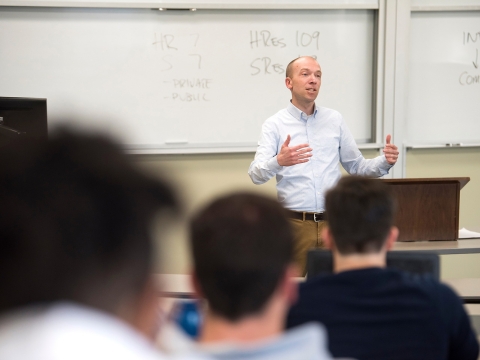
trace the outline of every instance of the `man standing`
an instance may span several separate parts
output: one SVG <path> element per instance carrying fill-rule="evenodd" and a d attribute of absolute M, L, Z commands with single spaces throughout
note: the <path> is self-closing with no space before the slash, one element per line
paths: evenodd
<path fill-rule="evenodd" d="M 319 64 L 314 58 L 306 56 L 295 59 L 287 65 L 285 84 L 292 94 L 291 102 L 287 107 L 265 121 L 262 128 L 262 136 L 254 159 L 248 171 L 254 184 L 262 184 L 276 175 L 278 199 L 289 212 L 296 236 L 296 260 L 303 272 L 305 272 L 306 253 L 310 248 L 323 246 L 320 234 L 324 224 L 324 192 L 336 184 L 341 175 L 338 166 L 339 161 L 347 172 L 353 175 L 377 177 L 385 175 L 398 159 L 397 146 L 390 144 L 391 136 L 387 135 L 384 155 L 368 160 L 363 157 L 357 146 L 340 113 L 334 110 L 316 106 L 315 101 L 320 89 L 322 72 Z"/>
<path fill-rule="evenodd" d="M 326 193 L 326 211 L 328 215 L 328 226 L 322 232 L 326 247 L 332 250 L 335 274 L 316 277 L 301 285 L 299 300 L 290 311 L 287 324 L 291 327 L 313 321 L 319 321 L 327 327 L 330 349 L 334 357 L 353 357 L 360 360 L 401 360 L 448 359 L 477 360 L 479 349 L 477 339 L 459 297 L 448 287 L 429 277 L 408 274 L 386 268 L 386 252 L 391 249 L 398 235 L 398 229 L 393 226 L 394 214 L 394 201 L 386 185 L 377 180 L 354 177 L 347 177 L 340 180 L 337 186 Z"/>

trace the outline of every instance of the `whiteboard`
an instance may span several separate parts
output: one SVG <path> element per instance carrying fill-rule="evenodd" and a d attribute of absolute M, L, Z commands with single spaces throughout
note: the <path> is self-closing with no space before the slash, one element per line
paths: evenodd
<path fill-rule="evenodd" d="M 154 149 L 159 152 L 206 152 L 214 150 L 235 151 L 241 149 L 255 149 L 263 121 L 288 104 L 290 93 L 284 84 L 286 63 L 301 55 L 317 56 L 323 71 L 322 87 L 316 104 L 340 110 L 358 143 L 371 142 L 374 64 L 374 10 L 341 10 L 235 11 L 231 10 L 173 11 L 164 12 L 147 9 L 37 8 L 0 8 L 0 96 L 39 97 L 47 99 L 50 128 L 65 122 L 108 132 L 117 137 L 130 149 Z"/>
<path fill-rule="evenodd" d="M 407 119 L 407 134 L 408 144 L 464 144 L 480 142 L 480 10 L 469 12 L 430 12 L 412 13 L 411 21 L 409 77 Z"/>

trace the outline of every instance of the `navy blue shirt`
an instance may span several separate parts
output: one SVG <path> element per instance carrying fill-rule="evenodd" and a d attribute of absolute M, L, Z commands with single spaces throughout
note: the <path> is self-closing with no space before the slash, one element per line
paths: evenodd
<path fill-rule="evenodd" d="M 460 299 L 449 287 L 430 278 L 406 274 L 395 270 L 376 268 L 368 268 L 342 272 L 338 274 L 317 277 L 300 285 L 299 301 L 292 308 L 288 316 L 287 327 L 292 327 L 311 321 L 322 322 L 327 329 L 330 351 L 334 357 L 351 357 L 361 360 L 408 360 L 449 359 L 476 360 L 479 352 L 477 339 Z"/>

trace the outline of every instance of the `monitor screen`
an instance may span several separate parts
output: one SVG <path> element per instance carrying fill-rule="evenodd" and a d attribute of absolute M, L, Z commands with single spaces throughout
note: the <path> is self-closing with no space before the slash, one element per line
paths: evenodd
<path fill-rule="evenodd" d="M 26 98 L 0 97 L 0 146 L 7 144 L 16 139 L 24 138 L 29 139 L 47 140 L 48 136 L 47 117 L 47 99 Z"/>

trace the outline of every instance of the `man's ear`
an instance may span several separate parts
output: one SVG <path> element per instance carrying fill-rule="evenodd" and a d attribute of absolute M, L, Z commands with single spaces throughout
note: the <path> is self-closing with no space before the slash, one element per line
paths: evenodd
<path fill-rule="evenodd" d="M 196 275 L 194 271 L 192 271 L 190 277 L 191 286 L 193 290 L 194 296 L 198 299 L 204 298 L 203 292 L 201 288 L 200 284 Z"/>
<path fill-rule="evenodd" d="M 293 86 L 292 85 L 292 79 L 290 77 L 286 77 L 285 82 L 286 87 L 291 90 Z"/>
<path fill-rule="evenodd" d="M 397 240 L 399 234 L 399 230 L 396 226 L 392 226 L 389 232 L 385 245 L 387 251 L 391 250 L 393 248 L 394 244 Z"/>
<path fill-rule="evenodd" d="M 326 249 L 333 250 L 334 248 L 334 243 L 332 235 L 330 229 L 327 224 L 322 230 L 322 235 L 321 233 L 322 239 Z"/>

